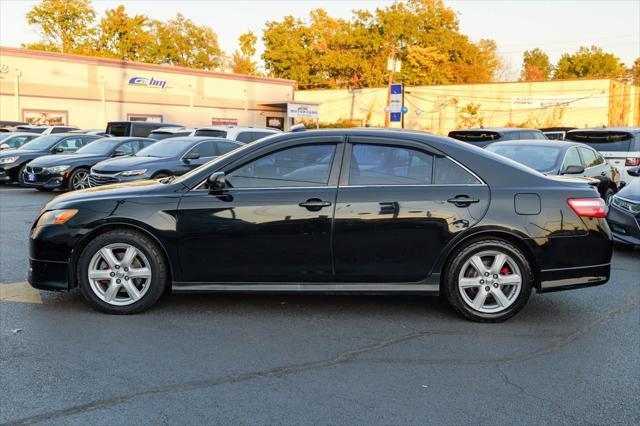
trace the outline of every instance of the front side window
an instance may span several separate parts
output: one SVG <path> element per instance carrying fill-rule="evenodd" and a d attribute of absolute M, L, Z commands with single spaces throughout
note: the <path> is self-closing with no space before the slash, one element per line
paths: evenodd
<path fill-rule="evenodd" d="M 427 184 L 431 183 L 433 163 L 433 156 L 429 154 L 410 148 L 368 144 L 358 144 L 353 146 L 350 165 L 349 180 L 349 185 L 404 185 Z"/>
<path fill-rule="evenodd" d="M 300 187 L 324 185 L 328 184 L 332 164 L 336 149 L 336 144 L 319 144 L 317 145 L 304 145 L 281 150 L 256 159 L 228 173 L 226 179 L 235 188 L 282 187 L 293 186 Z"/>
<path fill-rule="evenodd" d="M 466 170 L 448 158 L 440 157 L 435 157 L 434 184 L 439 185 L 464 184 L 481 184 L 481 182 L 474 176 Z"/>
<path fill-rule="evenodd" d="M 88 142 L 84 139 L 79 137 L 71 137 L 73 138 L 68 138 L 59 143 L 56 148 L 62 148 L 63 152 L 74 152 L 86 144 Z"/>

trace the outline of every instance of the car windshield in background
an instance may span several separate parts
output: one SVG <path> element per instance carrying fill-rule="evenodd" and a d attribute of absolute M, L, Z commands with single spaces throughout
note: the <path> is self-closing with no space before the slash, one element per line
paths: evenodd
<path fill-rule="evenodd" d="M 22 146 L 21 149 L 26 150 L 31 150 L 36 151 L 45 150 L 50 148 L 57 142 L 61 139 L 61 136 L 48 135 L 50 136 L 41 136 L 36 138 Z"/>
<path fill-rule="evenodd" d="M 99 139 L 92 142 L 77 150 L 75 154 L 87 154 L 104 155 L 108 155 L 117 143 L 109 138 L 105 138 L 103 139 Z"/>
<path fill-rule="evenodd" d="M 115 137 L 128 136 L 128 134 L 129 124 L 125 123 L 110 123 L 107 128 L 106 133 L 110 134 Z"/>
<path fill-rule="evenodd" d="M 490 145 L 485 149 L 525 165 L 533 169 L 543 173 L 552 171 L 555 167 L 562 148 L 552 146 L 546 147 L 538 145 L 533 146 L 511 145 Z"/>
<path fill-rule="evenodd" d="M 589 145 L 597 151 L 622 151 L 626 152 L 632 150 L 631 143 L 634 139 L 634 135 L 632 133 L 620 131 L 600 131 L 602 130 L 591 131 L 585 130 L 587 131 L 574 131 L 567 133 L 565 140 L 579 142 Z"/>
<path fill-rule="evenodd" d="M 140 157 L 150 157 L 169 158 L 178 156 L 190 146 L 191 146 L 188 142 L 183 139 L 175 139 L 168 139 L 157 142 L 146 148 L 139 151 L 135 156 Z"/>
<path fill-rule="evenodd" d="M 449 137 L 462 141 L 469 142 L 481 142 L 497 140 L 500 138 L 500 134 L 496 132 L 488 131 L 453 131 L 449 133 Z"/>

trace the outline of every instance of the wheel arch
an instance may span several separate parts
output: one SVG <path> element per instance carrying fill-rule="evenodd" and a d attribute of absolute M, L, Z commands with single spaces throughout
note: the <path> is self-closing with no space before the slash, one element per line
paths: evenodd
<path fill-rule="evenodd" d="M 159 174 L 164 174 L 168 176 L 170 176 L 174 175 L 174 173 L 168 170 L 163 169 L 157 171 L 152 174 L 152 179 L 155 175 L 156 176 Z"/>
<path fill-rule="evenodd" d="M 78 286 L 76 274 L 77 268 L 77 263 L 80 255 L 89 242 L 98 236 L 110 231 L 122 229 L 132 230 L 143 234 L 148 237 L 158 245 L 163 256 L 168 269 L 169 280 L 168 285 L 172 285 L 174 275 L 173 270 L 173 266 L 165 247 L 157 237 L 148 230 L 141 226 L 127 222 L 110 222 L 99 226 L 91 230 L 89 233 L 85 234 L 75 246 L 71 254 L 69 262 L 69 290 Z"/>

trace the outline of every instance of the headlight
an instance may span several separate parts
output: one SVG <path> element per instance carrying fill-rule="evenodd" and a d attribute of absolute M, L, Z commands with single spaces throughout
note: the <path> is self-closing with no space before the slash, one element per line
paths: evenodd
<path fill-rule="evenodd" d="M 613 204 L 623 210 L 629 211 L 634 214 L 640 213 L 640 203 L 633 202 L 623 199 L 616 195 L 612 200 L 612 204 Z"/>
<path fill-rule="evenodd" d="M 8 157 L 0 158 L 0 164 L 5 164 L 12 163 L 18 160 L 19 158 L 19 156 L 10 156 Z"/>
<path fill-rule="evenodd" d="M 44 168 L 44 172 L 45 171 L 51 174 L 61 174 L 66 171 L 71 167 L 67 165 L 60 165 L 62 166 L 57 166 Z"/>
<path fill-rule="evenodd" d="M 139 169 L 135 170 L 130 170 L 119 173 L 122 176 L 136 176 L 144 174 L 147 170 L 148 169 Z"/>
<path fill-rule="evenodd" d="M 78 213 L 78 209 L 62 209 L 58 210 L 53 210 L 47 211 L 41 215 L 36 224 L 36 229 L 44 225 L 55 224 L 64 224 Z"/>

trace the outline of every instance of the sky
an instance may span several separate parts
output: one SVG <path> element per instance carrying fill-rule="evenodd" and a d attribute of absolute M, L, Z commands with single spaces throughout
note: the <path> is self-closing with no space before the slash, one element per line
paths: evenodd
<path fill-rule="evenodd" d="M 475 41 L 486 38 L 495 40 L 500 54 L 512 74 L 517 77 L 522 61 L 522 52 L 537 47 L 547 52 L 553 64 L 564 52 L 573 52 L 583 45 L 597 45 L 619 57 L 629 67 L 640 54 L 640 0 L 451 0 L 444 3 L 458 12 L 461 32 Z M 350 18 L 352 10 L 382 8 L 394 2 L 385 0 L 152 0 L 115 1 L 109 0 L 92 0 L 99 17 L 107 9 L 123 4 L 129 14 L 145 14 L 153 18 L 167 20 L 179 12 L 199 24 L 205 24 L 213 28 L 217 34 L 221 48 L 230 55 L 236 49 L 238 36 L 251 29 L 260 38 L 265 21 L 280 20 L 287 15 L 306 18 L 312 9 L 323 8 L 333 17 Z M 18 47 L 21 43 L 38 41 L 38 32 L 26 24 L 25 14 L 38 1 L 18 0 L 0 0 L 0 45 Z M 258 45 L 258 56 L 263 48 Z"/>

